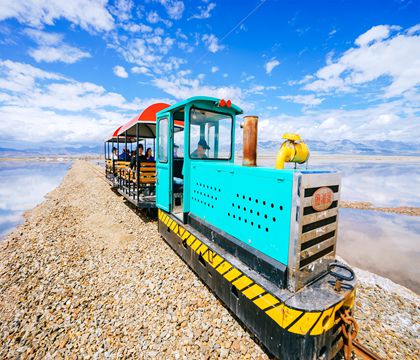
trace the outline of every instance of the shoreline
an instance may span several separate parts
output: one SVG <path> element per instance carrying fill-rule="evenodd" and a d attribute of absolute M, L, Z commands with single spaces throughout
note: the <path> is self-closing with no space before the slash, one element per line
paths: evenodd
<path fill-rule="evenodd" d="M 242 357 L 267 358 L 266 354 L 183 262 L 179 259 L 159 236 L 154 222 L 145 222 L 112 191 L 102 178 L 91 169 L 92 165 L 82 161 L 75 161 L 57 188 L 48 193 L 42 203 L 24 213 L 25 222 L 0 242 L 0 356 L 32 354 L 55 357 L 77 354 L 84 356 L 106 353 L 112 358 L 127 356 L 150 357 L 157 356 L 198 358 L 204 355 L 235 358 Z M 358 295 L 355 315 L 361 327 L 359 339 L 385 358 L 415 357 L 419 318 L 418 311 L 420 304 L 419 296 L 410 290 L 387 279 L 356 268 L 359 279 Z"/>

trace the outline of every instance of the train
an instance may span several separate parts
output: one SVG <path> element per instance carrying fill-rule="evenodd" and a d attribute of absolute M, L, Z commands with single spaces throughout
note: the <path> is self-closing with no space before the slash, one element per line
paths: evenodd
<path fill-rule="evenodd" d="M 352 269 L 336 259 L 341 174 L 332 171 L 308 168 L 309 149 L 298 134 L 285 134 L 273 167 L 257 166 L 257 148 L 258 118 L 254 116 L 243 116 L 243 150 L 242 163 L 235 162 L 235 148 L 238 116 L 244 111 L 230 100 L 201 96 L 196 96 L 172 105 L 161 103 L 153 104 L 108 136 L 104 141 L 105 175 L 111 186 L 135 206 L 156 214 L 158 230 L 161 236 L 241 323 L 260 343 L 270 355 L 280 359 L 332 359 L 348 349 L 348 339 L 352 331 L 351 320 L 355 303 L 357 280 Z M 148 142 L 154 150 L 155 159 L 145 159 L 142 149 L 147 147 Z M 134 157 L 120 159 L 121 146 Z"/>

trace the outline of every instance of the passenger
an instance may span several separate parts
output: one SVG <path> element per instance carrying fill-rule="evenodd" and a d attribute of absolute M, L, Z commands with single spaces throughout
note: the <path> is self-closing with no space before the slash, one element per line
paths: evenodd
<path fill-rule="evenodd" d="M 145 155 L 143 154 L 144 148 L 142 144 L 139 144 L 138 149 L 138 154 L 139 162 L 145 161 L 147 160 Z M 130 166 L 129 166 L 131 170 L 135 168 L 136 166 L 136 156 L 133 156 L 131 159 Z"/>
<path fill-rule="evenodd" d="M 118 160 L 117 148 L 115 147 L 113 147 L 112 151 L 112 155 L 111 159 L 114 160 Z"/>
<path fill-rule="evenodd" d="M 206 159 L 208 158 L 205 153 L 206 150 L 210 148 L 205 140 L 206 139 L 200 139 L 198 143 L 197 148 L 191 155 L 192 158 L 202 159 Z"/>
<path fill-rule="evenodd" d="M 178 153 L 179 146 L 178 145 L 174 143 L 173 148 L 173 158 L 176 159 L 181 157 L 179 156 Z"/>
<path fill-rule="evenodd" d="M 152 150 L 149 146 L 149 148 L 147 148 L 146 153 L 146 161 L 153 162 L 155 161 L 155 159 L 152 155 Z"/>
<path fill-rule="evenodd" d="M 122 151 L 122 155 L 121 153 L 119 159 L 123 161 L 127 161 L 131 160 L 129 158 L 129 154 L 126 148 L 124 147 Z"/>

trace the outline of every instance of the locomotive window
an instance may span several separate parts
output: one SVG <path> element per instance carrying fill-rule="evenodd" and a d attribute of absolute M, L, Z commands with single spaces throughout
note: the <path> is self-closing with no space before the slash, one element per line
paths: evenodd
<path fill-rule="evenodd" d="M 231 115 L 193 108 L 190 113 L 190 157 L 193 159 L 231 159 L 232 131 L 232 126 L 233 120 Z"/>
<path fill-rule="evenodd" d="M 159 162 L 164 163 L 168 161 L 168 118 L 164 118 L 159 120 L 159 128 L 158 149 L 158 156 Z"/>

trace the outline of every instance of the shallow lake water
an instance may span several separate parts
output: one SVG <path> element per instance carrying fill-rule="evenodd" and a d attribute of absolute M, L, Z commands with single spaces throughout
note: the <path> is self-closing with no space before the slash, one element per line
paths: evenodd
<path fill-rule="evenodd" d="M 59 185 L 65 174 L 69 168 L 71 162 L 49 162 L 33 161 L 29 162 L 23 161 L 12 161 L 8 162 L 0 162 L 0 240 L 18 225 L 23 222 L 23 213 L 28 210 L 34 207 L 43 201 L 45 195 Z"/>
<path fill-rule="evenodd" d="M 420 269 L 418 265 L 420 257 L 420 217 L 366 210 L 340 209 L 337 248 L 337 254 L 352 265 L 388 278 L 395 282 L 403 285 L 420 294 Z"/>
<path fill-rule="evenodd" d="M 358 201 L 369 202 L 378 207 L 392 207 L 407 206 L 420 207 L 420 197 L 417 192 L 420 187 L 420 163 L 388 162 L 336 162 L 332 159 L 329 163 L 315 159 L 309 162 L 309 169 L 333 170 L 338 171 L 342 174 L 342 178 L 341 199 L 347 201 Z M 274 166 L 275 162 L 275 158 L 264 158 L 258 163 L 262 166 Z"/>

